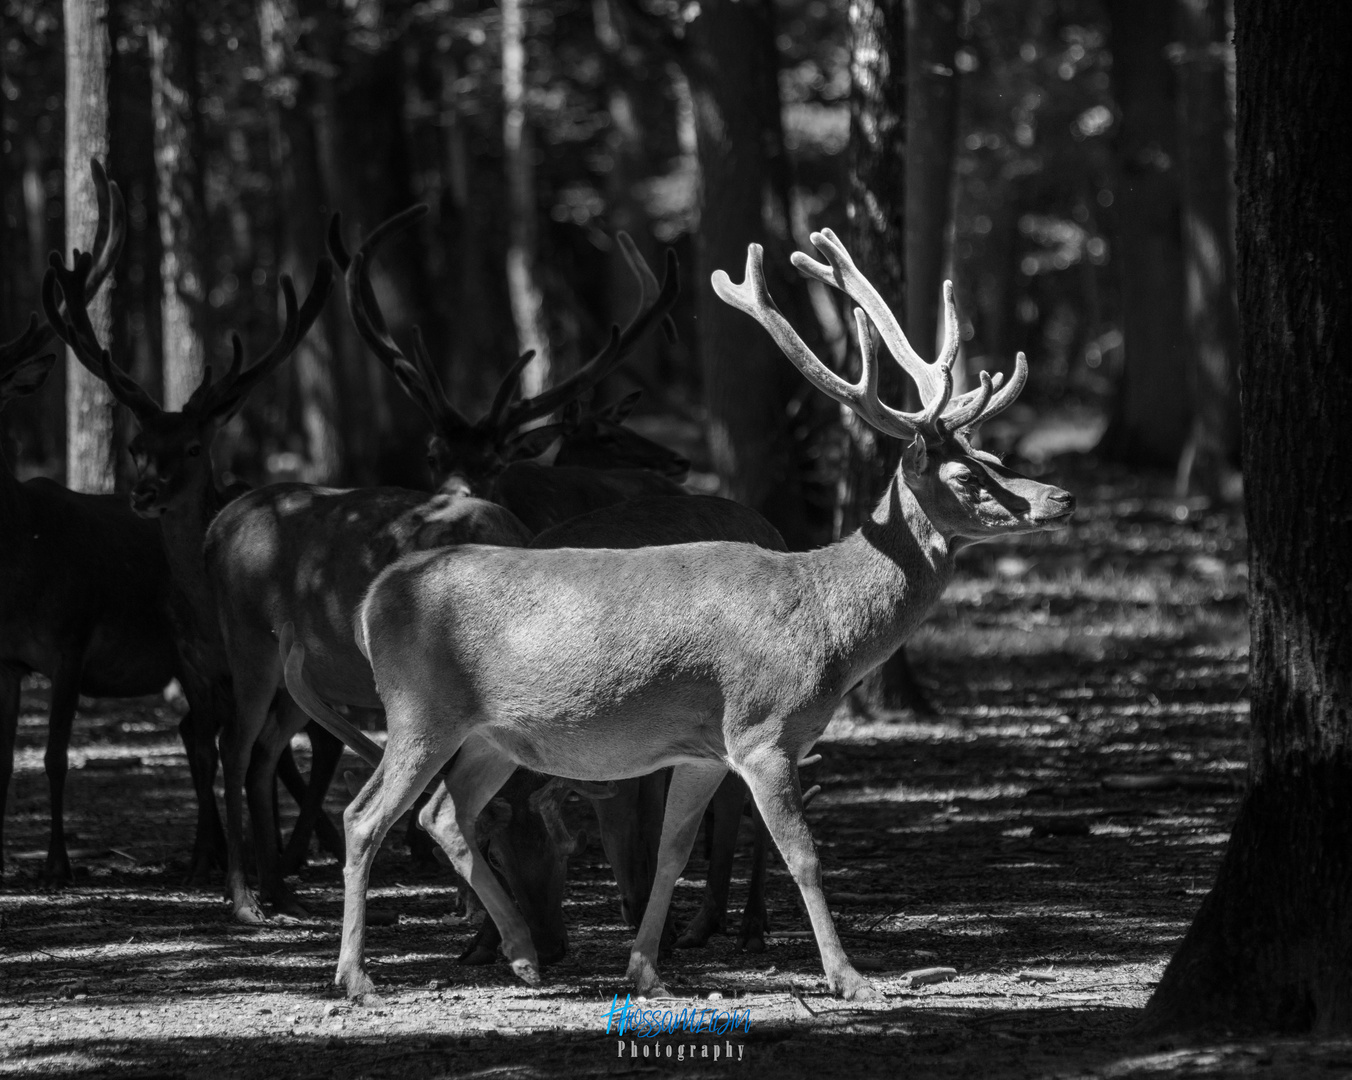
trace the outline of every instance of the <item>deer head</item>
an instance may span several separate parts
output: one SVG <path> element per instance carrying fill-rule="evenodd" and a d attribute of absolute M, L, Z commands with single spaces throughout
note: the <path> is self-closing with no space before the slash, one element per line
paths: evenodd
<path fill-rule="evenodd" d="M 207 365 L 202 380 L 178 413 L 164 410 L 111 356 L 98 339 L 87 310 L 87 301 L 98 284 L 90 285 L 100 262 L 92 254 L 75 250 L 70 268 L 53 252 L 43 286 L 43 307 L 50 325 L 83 365 L 107 383 L 115 399 L 129 408 L 142 428 L 129 446 L 139 477 L 131 493 L 133 508 L 145 517 L 159 517 L 187 492 L 215 483 L 209 449 L 219 428 L 239 411 L 250 392 L 292 353 L 321 311 L 332 286 L 332 265 L 326 258 L 317 265 L 311 290 L 302 306 L 298 304 L 292 280 L 284 274 L 280 282 L 285 306 L 284 326 L 278 340 L 261 358 L 246 368 L 243 343 L 237 334 L 232 336 L 233 360 L 221 379 L 213 382 L 211 366 Z M 100 196 L 100 206 L 122 204 L 117 185 L 101 180 L 113 197 Z M 96 183 L 101 179 L 101 170 L 96 170 Z"/>
<path fill-rule="evenodd" d="M 1003 466 L 996 457 L 973 448 L 970 438 L 980 424 L 1008 408 L 1025 386 L 1028 369 L 1025 354 L 1018 352 L 1013 376 L 1006 385 L 1002 374 L 980 373 L 980 386 L 954 398 L 952 370 L 959 343 L 957 314 L 951 281 L 944 284 L 945 340 L 937 361 L 927 363 L 912 349 L 893 313 L 859 270 L 831 229 L 811 234 L 811 242 L 828 260 L 822 263 L 798 252 L 791 260 L 802 275 L 842 290 L 856 305 L 854 313 L 861 354 L 861 375 L 853 384 L 833 372 L 813 354 L 775 305 L 766 286 L 760 244 L 749 244 L 744 283 L 735 286 L 721 269 L 712 274 L 713 289 L 722 300 L 752 316 L 765 328 L 788 358 L 812 384 L 883 434 L 906 441 L 897 473 L 935 529 L 951 542 L 971 542 L 1002 534 L 1037 531 L 1065 524 L 1075 509 L 1074 497 L 1062 489 L 1036 481 Z M 891 356 L 919 388 L 922 408 L 915 412 L 901 412 L 881 402 L 878 396 L 878 362 L 870 326 L 876 327 Z"/>
<path fill-rule="evenodd" d="M 623 330 L 614 327 L 605 346 L 573 375 L 531 398 L 519 398 L 521 373 L 534 355 L 528 351 L 518 359 L 500 382 L 486 415 L 471 421 L 451 404 L 416 326 L 413 331 L 411 357 L 391 337 L 369 279 L 369 266 L 383 240 L 424 217 L 428 208 L 420 203 L 378 225 L 352 255 L 343 242 L 340 215 L 333 216 L 328 237 L 329 252 L 345 276 L 350 312 L 359 334 L 431 423 L 432 431 L 428 446 L 428 462 L 433 475 L 443 490 L 454 489 L 485 496 L 496 478 L 510 462 L 539 455 L 554 438 L 567 433 L 566 425 L 526 426 L 580 398 L 621 363 L 636 342 L 657 322 L 664 321 L 672 335 L 669 313 L 679 293 L 678 268 L 674 252 L 668 251 L 662 286 L 627 234 L 618 234 L 620 248 L 641 289 L 637 311 Z"/>

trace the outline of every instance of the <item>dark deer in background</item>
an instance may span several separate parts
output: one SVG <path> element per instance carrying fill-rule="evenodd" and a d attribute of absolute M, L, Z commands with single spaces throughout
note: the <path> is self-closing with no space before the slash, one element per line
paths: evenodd
<path fill-rule="evenodd" d="M 972 541 L 1063 526 L 1075 508 L 1071 494 L 1013 472 L 970 446 L 968 432 L 1012 403 L 1027 378 L 1022 354 L 1007 388 L 983 373 L 979 388 L 954 399 L 951 368 L 959 347 L 951 286 L 946 286 L 947 338 L 938 363 L 925 363 L 912 351 L 895 319 L 829 230 L 811 235 L 829 265 L 795 254 L 799 271 L 840 288 L 856 303 L 862 360 L 861 379 L 850 384 L 817 360 L 774 306 L 765 285 L 759 245 L 750 245 L 745 283 L 735 287 L 720 270 L 713 279 L 719 297 L 756 317 L 809 381 L 883 433 L 906 443 L 894 480 L 861 530 L 825 548 L 791 554 L 726 541 L 613 551 L 455 548 L 407 556 L 380 574 L 366 597 L 358 633 L 387 709 L 388 744 L 380 765 L 347 810 L 344 929 L 336 982 L 354 996 L 373 989 L 364 961 L 366 887 L 372 858 L 385 832 L 448 761 L 450 768 L 420 818 L 482 899 L 500 929 L 511 966 L 528 983 L 538 982 L 537 958 L 520 914 L 485 865 L 474 837 L 476 816 L 519 764 L 593 782 L 632 777 L 672 764 L 657 876 L 627 970 L 639 994 L 664 993 L 657 971 L 658 946 L 671 897 L 707 803 L 730 769 L 745 779 L 807 907 L 830 988 L 848 999 L 871 996 L 872 986 L 849 964 L 821 891 L 821 868 L 803 813 L 797 770 L 848 691 L 895 650 L 929 613 L 951 578 L 956 552 Z M 870 321 L 920 390 L 923 408 L 909 414 L 880 403 Z"/>
<path fill-rule="evenodd" d="M 200 802 L 210 798 L 217 763 L 215 737 L 218 730 L 227 764 L 226 795 L 227 886 L 238 910 L 246 890 L 243 879 L 241 800 L 230 796 L 243 779 L 228 772 L 237 738 L 230 677 L 214 599 L 203 562 L 202 549 L 207 526 L 230 498 L 218 485 L 210 450 L 217 430 L 241 408 L 249 393 L 290 355 L 318 316 L 332 287 L 332 266 L 326 258 L 317 265 L 312 287 L 303 305 L 299 305 L 289 276 L 280 279 L 285 309 L 284 326 L 276 343 L 256 362 L 246 367 L 243 344 L 237 334 L 233 339 L 233 360 L 221 379 L 213 382 L 210 366 L 180 412 L 165 411 L 112 358 L 97 339 L 82 301 L 93 260 L 78 251 L 71 269 L 54 257 L 44 285 L 44 305 L 49 321 L 79 360 L 108 384 L 115 398 L 130 409 L 142 429 L 129 446 L 139 474 L 131 498 L 136 513 L 158 520 L 162 545 L 168 560 L 172 582 L 170 613 L 185 688 L 200 732 L 189 760 Z M 337 743 L 321 731 L 316 737 L 316 758 L 342 752 Z M 274 847 L 275 836 L 264 847 Z"/>
<path fill-rule="evenodd" d="M 45 768 L 50 788 L 51 833 L 41 880 L 55 886 L 71 881 L 63 818 L 68 745 L 80 694 L 120 697 L 150 694 L 161 690 L 178 672 L 166 611 L 168 569 L 154 524 L 134 516 L 122 496 L 77 494 L 44 478 L 18 483 L 7 462 L 0 460 L 0 876 L 3 872 L 3 816 L 13 764 L 22 676 L 37 671 L 52 681 Z M 11 399 L 38 391 L 56 362 L 54 355 L 42 351 L 52 335 L 33 318 L 24 334 L 0 347 L 0 409 Z M 97 267 L 86 279 L 87 299 L 93 297 L 115 258 L 121 235 L 108 234 Z M 220 831 L 213 800 L 206 824 L 199 821 L 198 852 L 204 858 Z M 181 729 L 187 746 L 193 724 L 186 716 Z"/>

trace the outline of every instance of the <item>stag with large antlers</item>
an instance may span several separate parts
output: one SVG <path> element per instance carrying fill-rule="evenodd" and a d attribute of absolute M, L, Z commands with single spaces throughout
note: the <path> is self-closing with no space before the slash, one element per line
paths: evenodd
<path fill-rule="evenodd" d="M 39 671 L 52 681 L 45 763 L 50 793 L 51 833 L 41 880 L 61 886 L 72 879 L 63 826 L 67 752 L 79 695 L 136 696 L 160 691 L 178 672 L 166 610 L 168 569 L 154 524 L 134 516 L 122 497 L 74 493 L 44 478 L 19 483 L 0 458 L 0 674 L 0 871 L 3 875 L 3 815 L 13 762 L 22 675 Z M 33 318 L 24 334 L 0 347 L 0 409 L 12 399 L 38 391 L 57 360 L 43 350 L 52 335 Z M 122 234 L 113 228 L 105 239 L 98 265 L 86 281 L 85 299 L 93 297 L 112 263 Z M 220 827 L 213 801 L 206 822 L 199 822 L 199 856 L 219 845 Z M 186 717 L 181 731 L 190 751 L 192 720 Z"/>
<path fill-rule="evenodd" d="M 286 317 L 279 338 L 265 354 L 246 367 L 243 341 L 234 335 L 232 362 L 219 380 L 213 380 L 210 366 L 180 412 L 165 411 L 114 359 L 98 340 L 83 303 L 93 261 L 90 255 L 76 251 L 71 268 L 54 255 L 43 288 L 43 303 L 49 322 L 83 365 L 100 376 L 109 386 L 115 398 L 131 411 L 142 428 L 129 447 L 139 474 L 131 494 L 133 508 L 143 517 L 158 519 L 161 542 L 169 564 L 172 586 L 169 608 L 186 691 L 200 729 L 189 761 L 200 804 L 209 801 L 214 811 L 213 785 L 217 762 L 214 736 L 220 731 L 226 762 L 226 836 L 228 885 L 234 895 L 245 890 L 243 880 L 241 799 L 231 799 L 232 781 L 243 782 L 230 771 L 239 754 L 231 753 L 238 741 L 233 719 L 231 682 L 212 591 L 201 559 L 206 527 L 230 498 L 217 484 L 210 448 L 218 429 L 239 410 L 250 393 L 292 353 L 321 311 L 332 286 L 332 267 L 326 258 L 317 265 L 310 292 L 302 305 L 288 276 L 280 279 Z"/>
<path fill-rule="evenodd" d="M 948 339 L 936 364 L 922 362 L 833 233 L 811 235 L 827 264 L 795 255 L 799 271 L 842 289 L 858 306 L 862 375 L 851 384 L 818 361 L 774 306 L 765 285 L 759 245 L 751 245 L 742 286 L 714 274 L 717 295 L 756 318 L 811 383 L 905 446 L 895 477 L 864 527 L 833 545 L 805 553 L 769 551 L 746 543 L 703 543 L 628 550 L 515 550 L 468 546 L 407 556 L 379 575 L 362 605 L 358 634 L 386 709 L 389 737 L 382 762 L 347 810 L 344 926 L 336 982 L 354 996 L 373 991 L 364 956 L 366 890 L 372 858 L 385 832 L 451 758 L 455 758 L 420 819 L 482 899 L 500 929 L 512 968 L 528 983 L 538 982 L 538 961 L 519 913 L 486 866 L 474 838 L 477 815 L 518 765 L 595 782 L 630 777 L 673 765 L 654 887 L 629 961 L 629 975 L 640 994 L 662 994 L 657 949 L 670 900 L 708 800 L 730 769 L 744 778 L 803 897 L 831 989 L 849 999 L 872 994 L 841 947 L 822 892 L 820 864 L 803 814 L 797 771 L 846 693 L 917 628 L 946 587 L 958 549 L 978 540 L 1063 526 L 1075 508 L 1070 493 L 1022 476 L 970 446 L 969 433 L 1012 401 L 1027 376 L 1022 355 L 1007 388 L 984 375 L 979 388 L 954 400 L 951 368 L 958 348 L 951 287 L 945 288 Z M 921 388 L 923 408 L 911 414 L 879 402 L 870 320 L 878 326 L 894 358 Z"/>

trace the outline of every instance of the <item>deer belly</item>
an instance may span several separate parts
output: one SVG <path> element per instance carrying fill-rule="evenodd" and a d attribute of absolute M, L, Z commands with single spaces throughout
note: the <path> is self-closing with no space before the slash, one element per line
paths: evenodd
<path fill-rule="evenodd" d="M 665 766 L 694 761 L 726 760 L 726 747 L 722 738 L 721 712 L 677 702 L 633 702 L 626 709 L 580 717 L 562 716 L 544 720 L 529 718 L 492 723 L 485 734 L 492 743 L 519 764 L 541 773 L 585 780 L 613 780 L 645 775 Z"/>

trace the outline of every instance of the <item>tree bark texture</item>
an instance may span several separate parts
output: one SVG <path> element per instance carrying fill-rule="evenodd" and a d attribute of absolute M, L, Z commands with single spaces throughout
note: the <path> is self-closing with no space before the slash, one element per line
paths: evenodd
<path fill-rule="evenodd" d="M 301 296 L 308 292 L 315 266 L 324 254 L 323 238 L 332 201 L 323 184 L 316 134 L 314 77 L 295 57 L 299 28 L 304 25 L 294 0 L 260 0 L 258 11 L 264 66 L 268 79 L 273 162 L 283 208 L 279 218 L 281 270 L 291 275 Z M 340 351 L 342 302 L 332 302 L 295 351 L 291 364 L 296 379 L 300 425 L 304 435 L 305 479 L 318 484 L 347 482 L 348 476 L 340 399 Z"/>
<path fill-rule="evenodd" d="M 849 8 L 852 76 L 849 153 L 848 248 L 858 266 L 899 318 L 907 309 L 907 215 L 907 33 L 905 0 L 852 0 Z M 849 441 L 840 495 L 842 533 L 854 530 L 865 520 L 892 480 L 902 452 L 902 442 L 881 435 L 848 410 L 841 410 Z M 931 709 L 911 669 L 903 647 L 863 682 L 859 694 L 869 707 Z M 879 396 L 894 407 L 915 407 L 919 392 L 896 363 L 882 362 L 879 373 Z M 851 359 L 857 378 L 858 346 L 856 342 Z M 880 354 L 891 356 L 880 342 Z"/>
<path fill-rule="evenodd" d="M 92 248 L 97 224 L 97 204 L 90 167 L 92 157 L 106 162 L 109 144 L 109 90 L 111 55 L 108 0 L 64 0 L 66 82 L 65 189 L 66 247 Z M 67 485 L 73 490 L 87 492 L 112 492 L 116 470 L 113 399 L 104 383 L 67 354 Z M 111 332 L 111 294 L 113 283 L 111 277 L 87 309 L 99 340 L 108 342 Z"/>
<path fill-rule="evenodd" d="M 713 270 L 721 268 L 740 281 L 750 241 L 765 245 L 765 269 L 771 293 L 794 326 L 807 331 L 806 290 L 788 260 L 791 248 L 788 207 L 789 177 L 781 119 L 774 17 L 771 0 L 708 0 L 690 27 L 690 52 L 685 59 L 694 105 L 700 175 L 700 218 L 696 246 L 696 306 L 711 455 L 725 495 L 761 511 L 780 531 L 791 549 L 812 544 L 787 408 L 794 394 L 802 390 L 802 379 L 756 322 L 717 299 L 708 281 Z"/>
<path fill-rule="evenodd" d="M 1281 0 L 1241 0 L 1236 4 L 1238 238 L 1245 501 L 1250 546 L 1251 724 L 1250 783 L 1216 881 L 1148 1006 L 1148 1019 L 1160 1028 L 1217 1026 L 1287 1032 L 1352 1032 L 1352 590 L 1352 423 L 1352 218 L 1347 197 L 1352 178 L 1345 119 L 1352 107 L 1352 77 L 1342 55 L 1352 30 L 1352 8 L 1338 0 L 1291 5 Z"/>
<path fill-rule="evenodd" d="M 957 134 L 958 82 L 954 64 L 959 38 L 961 6 L 956 0 L 910 0 L 906 38 L 908 87 L 904 108 L 906 120 L 905 159 L 905 331 L 914 348 L 925 358 L 936 356 L 942 286 L 948 261 L 948 241 L 952 215 L 953 173 Z"/>
<path fill-rule="evenodd" d="M 528 397 L 537 394 L 551 382 L 551 359 L 544 306 L 544 292 L 538 276 L 538 211 L 535 184 L 534 147 L 526 111 L 525 0 L 502 0 L 501 9 L 504 165 L 509 196 L 509 240 L 506 263 L 510 299 L 520 348 L 536 353 L 521 375 L 522 392 Z"/>
<path fill-rule="evenodd" d="M 1111 22 L 1112 86 L 1121 114 L 1114 144 L 1117 170 L 1116 203 L 1119 239 L 1114 258 L 1120 274 L 1125 359 L 1110 422 L 1098 449 L 1101 455 L 1126 464 L 1175 468 L 1191 425 L 1192 403 L 1187 381 L 1189 340 L 1185 318 L 1176 91 L 1176 75 L 1165 53 L 1175 36 L 1174 5 L 1166 3 L 1139 3 L 1135 0 L 1109 0 L 1107 7 Z"/>
<path fill-rule="evenodd" d="M 1212 498 L 1222 498 L 1238 452 L 1238 381 L 1233 375 L 1239 351 L 1239 327 L 1235 288 L 1233 157 L 1230 140 L 1233 127 L 1229 85 L 1229 57 L 1226 0 L 1178 0 L 1179 45 L 1175 51 L 1179 84 L 1180 145 L 1186 316 L 1191 340 L 1190 390 L 1195 404 L 1192 426 L 1179 465 L 1179 493 L 1184 496 L 1193 487 Z"/>
<path fill-rule="evenodd" d="M 209 340 L 207 292 L 207 221 L 202 170 L 205 144 L 198 107 L 197 0 L 155 0 L 148 25 L 154 124 L 154 148 L 161 255 L 163 370 L 164 408 L 178 411 L 201 382 L 208 359 Z"/>

